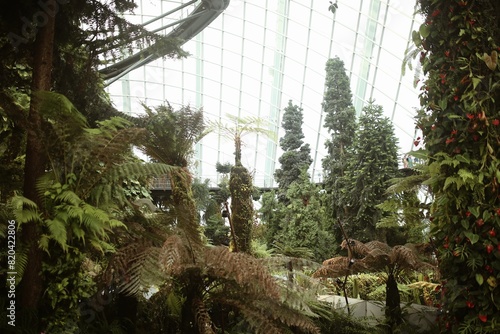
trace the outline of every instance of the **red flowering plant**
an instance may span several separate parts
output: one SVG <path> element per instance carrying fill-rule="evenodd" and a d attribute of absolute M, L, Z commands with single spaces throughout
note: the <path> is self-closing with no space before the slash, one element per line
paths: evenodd
<path fill-rule="evenodd" d="M 500 0 L 468 1 L 460 0 L 419 0 L 420 8 L 426 18 L 425 22 L 413 36 L 416 46 L 420 48 L 420 61 L 426 77 L 420 96 L 421 109 L 417 116 L 417 126 L 422 129 L 423 137 L 430 175 L 428 183 L 434 194 L 431 231 L 438 253 L 441 274 L 443 281 L 441 307 L 442 332 L 459 333 L 500 333 L 500 239 L 497 233 L 500 229 L 500 73 L 498 54 L 500 50 Z"/>

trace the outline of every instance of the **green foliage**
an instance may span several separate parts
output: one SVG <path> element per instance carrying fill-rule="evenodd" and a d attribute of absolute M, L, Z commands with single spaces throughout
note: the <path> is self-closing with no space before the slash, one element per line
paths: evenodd
<path fill-rule="evenodd" d="M 359 128 L 356 135 L 354 154 L 349 162 L 349 166 L 346 172 L 345 182 L 347 182 L 345 188 L 349 195 L 349 204 L 354 216 L 349 220 L 344 222 L 347 235 L 351 237 L 366 241 L 371 240 L 385 240 L 386 236 L 382 229 L 377 230 L 377 224 L 382 217 L 382 212 L 377 206 L 383 202 L 387 197 L 386 191 L 390 184 L 390 180 L 396 176 L 398 171 L 397 152 L 397 141 L 391 121 L 383 115 L 382 107 L 371 102 L 363 108 L 363 114 L 359 120 Z"/>
<path fill-rule="evenodd" d="M 274 176 L 278 186 L 278 197 L 280 201 L 287 202 L 286 196 L 286 192 L 291 183 L 299 178 L 303 170 L 307 170 L 312 162 L 310 155 L 310 148 L 309 144 L 304 144 L 303 140 L 304 136 L 302 131 L 303 117 L 302 108 L 292 104 L 291 99 L 284 111 L 282 122 L 282 127 L 285 131 L 284 136 L 279 141 L 283 153 L 278 159 L 282 167 L 275 170 Z"/>
<path fill-rule="evenodd" d="M 347 315 L 332 308 L 325 304 L 319 304 L 315 307 L 323 312 L 318 312 L 321 316 L 314 321 L 320 328 L 322 334 L 374 334 L 380 332 L 361 319 L 354 318 Z"/>
<path fill-rule="evenodd" d="M 337 57 L 327 60 L 326 66 L 325 91 L 322 106 L 325 113 L 325 122 L 324 126 L 332 136 L 325 143 L 328 153 L 322 161 L 323 170 L 325 174 L 324 181 L 324 188 L 328 194 L 326 201 L 330 216 L 335 220 L 339 219 L 343 221 L 348 220 L 356 212 L 352 212 L 348 209 L 349 201 L 349 194 L 346 181 L 344 177 L 347 167 L 352 155 L 356 128 L 356 113 L 352 103 L 352 94 L 350 88 L 350 83 L 343 62 Z"/>
<path fill-rule="evenodd" d="M 274 241 L 279 241 L 284 243 L 291 248 L 303 247 L 309 249 L 313 254 L 313 259 L 319 263 L 335 254 L 335 241 L 331 232 L 333 228 L 331 220 L 327 219 L 325 209 L 321 204 L 321 197 L 320 188 L 309 180 L 307 173 L 303 171 L 299 178 L 291 184 L 286 194 L 289 203 L 277 206 L 281 212 L 276 215 L 281 218 L 279 232 L 274 236 Z"/>
<path fill-rule="evenodd" d="M 49 325 L 47 330 L 52 333 L 64 333 L 68 323 L 77 323 L 79 318 L 79 305 L 82 300 L 90 297 L 97 290 L 96 283 L 86 270 L 84 266 L 85 254 L 81 252 L 76 248 L 70 248 L 67 252 L 63 253 L 57 250 L 53 252 L 52 256 L 45 261 L 43 267 L 43 276 L 45 281 L 48 282 L 44 294 L 44 310 L 43 315 L 44 319 Z"/>
<path fill-rule="evenodd" d="M 275 132 L 267 128 L 270 125 L 264 119 L 257 117 L 239 117 L 231 114 L 227 114 L 226 117 L 230 122 L 230 124 L 214 121 L 210 122 L 209 128 L 218 130 L 220 134 L 226 138 L 234 141 L 235 145 L 235 165 L 241 165 L 241 152 L 242 138 L 247 135 L 251 134 L 262 135 L 271 139 L 275 137 Z"/>
<path fill-rule="evenodd" d="M 188 162 L 193 152 L 193 144 L 197 143 L 206 134 L 202 109 L 194 110 L 189 106 L 185 106 L 176 111 L 169 105 L 162 105 L 152 109 L 145 106 L 146 116 L 142 117 L 148 134 L 145 144 L 141 146 L 141 150 L 155 161 L 171 165 L 184 167 L 188 165 Z"/>
<path fill-rule="evenodd" d="M 231 163 L 227 162 L 223 164 L 222 164 L 219 162 L 217 162 L 216 165 L 216 170 L 218 173 L 225 174 L 229 174 L 233 166 Z"/>
<path fill-rule="evenodd" d="M 438 249 L 442 279 L 443 311 L 441 319 L 443 327 L 449 333 L 497 333 L 500 320 L 500 295 L 497 282 L 500 265 L 497 233 L 500 228 L 500 206 L 499 189 L 500 115 L 498 111 L 500 73 L 498 65 L 498 57 L 500 29 L 498 14 L 500 9 L 498 1 L 441 1 L 419 0 L 420 8 L 427 20 L 413 35 L 416 46 L 420 48 L 422 69 L 427 78 L 421 89 L 420 102 L 422 107 L 417 116 L 417 125 L 422 131 L 428 156 L 429 178 L 427 182 L 436 198 L 431 209 L 432 218 L 431 231 Z"/>
<path fill-rule="evenodd" d="M 23 224 L 33 221 L 38 222 L 43 228 L 43 232 L 39 244 L 40 248 L 49 253 L 51 247 L 50 242 L 57 243 L 62 250 L 67 251 L 69 246 L 88 243 L 94 248 L 104 253 L 113 250 L 113 246 L 107 242 L 110 232 L 117 227 L 124 227 L 123 223 L 110 217 L 108 213 L 86 203 L 74 193 L 71 189 L 74 185 L 74 178 L 70 177 L 66 184 L 55 183 L 43 193 L 45 204 L 45 214 L 46 218 L 42 218 L 38 208 L 34 203 L 23 197 L 19 196 L 13 197 L 11 203 L 16 220 L 22 229 Z"/>
<path fill-rule="evenodd" d="M 284 218 L 283 217 L 282 203 L 279 203 L 275 191 L 266 192 L 262 195 L 261 202 L 262 204 L 259 210 L 260 215 L 265 227 L 264 237 L 268 245 L 272 245 L 275 239 L 275 237 L 281 230 L 281 222 Z"/>

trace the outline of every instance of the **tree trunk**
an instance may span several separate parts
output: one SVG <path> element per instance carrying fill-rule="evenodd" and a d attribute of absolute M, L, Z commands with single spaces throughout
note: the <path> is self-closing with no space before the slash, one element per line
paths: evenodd
<path fill-rule="evenodd" d="M 235 164 L 236 166 L 240 166 L 241 164 L 241 138 L 240 136 L 236 136 L 235 139 Z"/>
<path fill-rule="evenodd" d="M 19 305 L 22 310 L 29 312 L 37 312 L 38 305 L 43 291 L 43 282 L 40 276 L 42 264 L 42 252 L 38 247 L 38 242 L 41 233 L 36 222 L 29 222 L 22 227 L 21 241 L 28 246 L 28 261 L 19 289 L 20 294 Z M 41 116 L 39 112 L 39 102 L 32 96 L 28 118 L 28 122 L 23 194 L 27 198 L 33 201 L 42 209 L 42 204 L 37 192 L 36 185 L 37 180 L 43 175 L 45 168 L 45 156 L 41 139 L 42 134 L 41 123 Z M 47 15 L 47 21 L 45 25 L 39 28 L 34 47 L 34 59 L 31 90 L 33 92 L 43 90 L 50 90 L 52 86 L 51 73 L 52 69 L 55 26 L 55 17 Z"/>
<path fill-rule="evenodd" d="M 402 313 L 400 303 L 400 296 L 396 280 L 393 273 L 390 273 L 387 280 L 386 287 L 386 317 L 388 322 L 391 327 L 398 324 L 402 323 Z"/>
<path fill-rule="evenodd" d="M 230 174 L 229 188 L 231 195 L 231 220 L 233 224 L 235 237 L 238 251 L 247 253 L 251 253 L 251 247 L 252 229 L 254 213 L 253 204 L 251 197 L 253 187 L 251 177 L 247 169 L 240 164 L 233 167 Z"/>

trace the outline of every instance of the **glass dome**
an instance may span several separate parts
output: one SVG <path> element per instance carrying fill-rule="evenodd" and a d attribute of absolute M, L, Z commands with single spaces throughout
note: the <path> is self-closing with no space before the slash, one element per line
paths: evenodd
<path fill-rule="evenodd" d="M 255 185 L 261 187 L 276 187 L 273 175 L 275 169 L 280 167 L 278 160 L 281 153 L 278 141 L 284 133 L 280 127 L 282 114 L 289 100 L 303 109 L 305 142 L 310 144 L 313 161 L 309 173 L 314 181 L 321 181 L 322 175 L 321 161 L 326 153 L 324 143 L 329 136 L 323 125 L 324 114 L 321 105 L 323 98 L 326 60 L 337 56 L 343 61 L 351 83 L 354 105 L 359 116 L 364 105 L 371 99 L 383 107 L 385 114 L 393 121 L 401 155 L 411 150 L 415 134 L 413 117 L 418 104 L 418 89 L 413 85 L 419 74 L 409 71 L 403 76 L 402 67 L 406 49 L 412 46 L 411 33 L 419 27 L 422 19 L 416 12 L 416 2 L 400 0 L 339 0 L 335 12 L 329 11 L 330 2 L 326 0 L 263 0 L 257 1 L 225 0 L 226 7 L 206 27 L 182 46 L 191 56 L 181 60 L 161 58 L 134 69 L 109 82 L 108 90 L 117 109 L 132 114 L 142 113 L 141 102 L 153 107 L 167 102 L 176 108 L 183 104 L 196 108 L 203 107 L 205 118 L 229 123 L 225 115 L 232 114 L 240 117 L 253 116 L 267 120 L 270 129 L 276 133 L 274 139 L 252 134 L 243 138 L 242 163 L 253 173 Z M 148 29 L 169 33 L 178 23 L 188 19 L 197 6 L 218 4 L 225 1 L 164 1 L 138 0 L 138 9 L 127 19 L 140 24 L 148 23 Z M 234 162 L 234 143 L 213 131 L 196 145 L 193 173 L 202 180 L 209 179 L 214 186 L 220 181 L 215 168 L 216 163 Z M 163 13 L 157 21 L 150 22 Z"/>

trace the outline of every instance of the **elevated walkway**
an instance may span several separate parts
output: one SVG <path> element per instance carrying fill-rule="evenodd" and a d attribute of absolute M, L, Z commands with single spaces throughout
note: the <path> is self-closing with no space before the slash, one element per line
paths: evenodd
<path fill-rule="evenodd" d="M 175 38 L 181 40 L 183 44 L 193 38 L 210 24 L 214 20 L 228 7 L 230 0 L 202 0 L 187 17 L 156 29 L 150 32 L 156 32 L 167 29 L 173 26 L 178 25 L 171 31 L 164 38 Z M 174 48 L 167 46 L 160 48 L 154 44 L 114 64 L 104 68 L 98 71 L 107 82 L 107 86 L 134 69 L 141 67 L 172 52 Z M 197 2 L 198 1 L 194 0 L 186 3 L 143 24 L 145 26 L 162 18 Z"/>

